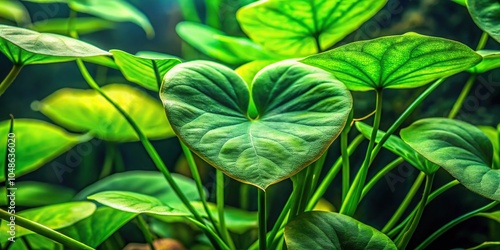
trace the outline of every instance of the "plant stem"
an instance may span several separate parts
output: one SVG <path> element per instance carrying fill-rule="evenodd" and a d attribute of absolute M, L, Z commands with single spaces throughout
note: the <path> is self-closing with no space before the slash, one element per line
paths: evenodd
<path fill-rule="evenodd" d="M 147 243 L 148 243 L 152 250 L 155 250 L 153 239 L 154 238 L 147 224 L 142 216 L 142 215 L 139 214 L 136 218 L 139 229 L 141 230 L 145 238 Z"/>
<path fill-rule="evenodd" d="M 269 234 L 267 236 L 267 243 L 268 249 L 276 249 L 277 240 L 280 237 L 276 237 L 283 226 L 285 221 L 288 221 L 288 217 L 290 210 L 291 207 L 297 197 L 297 193 L 294 191 L 298 191 L 294 189 L 288 199 L 273 227 Z"/>
<path fill-rule="evenodd" d="M 350 169 L 349 154 L 347 150 L 348 144 L 348 136 L 350 128 L 350 124 L 346 124 L 341 134 L 341 140 L 340 145 L 341 145 L 342 167 L 342 202 L 344 202 L 346 198 L 350 185 Z"/>
<path fill-rule="evenodd" d="M 369 166 L 371 162 L 372 155 L 372 151 L 374 147 L 377 133 L 379 128 L 381 118 L 382 108 L 382 90 L 376 90 L 376 111 L 373 124 L 373 128 L 369 143 L 363 163 L 353 182 L 353 183 L 347 194 L 346 198 L 342 204 L 340 211 L 340 213 L 345 215 L 352 216 L 355 212 L 359 203 L 367 175 Z"/>
<path fill-rule="evenodd" d="M 106 141 L 105 143 L 106 149 L 106 153 L 103 165 L 101 172 L 99 176 L 99 180 L 111 174 L 113 166 L 113 162 L 116 157 L 116 145 L 115 143 Z"/>
<path fill-rule="evenodd" d="M 410 189 L 403 201 L 398 208 L 391 218 L 383 228 L 381 231 L 382 233 L 386 233 L 391 229 L 392 229 L 397 222 L 401 217 L 406 210 L 408 206 L 409 206 L 415 195 L 418 191 L 422 183 L 426 176 L 425 172 L 420 172 L 420 173 L 416 180 Z"/>
<path fill-rule="evenodd" d="M 363 189 L 361 197 L 361 201 L 362 200 L 375 184 L 384 176 L 393 169 L 403 162 L 404 162 L 404 158 L 399 157 L 394 160 L 385 166 L 382 170 L 378 171 L 372 179 L 367 183 Z"/>
<path fill-rule="evenodd" d="M 448 116 L 448 118 L 453 119 L 457 114 L 460 110 L 463 104 L 471 89 L 475 82 L 477 74 L 473 73 L 472 73 L 467 81 L 458 98 L 454 104 Z"/>
<path fill-rule="evenodd" d="M 204 231 L 206 235 L 213 235 L 214 239 L 214 241 L 218 244 L 213 246 L 220 246 L 220 249 L 227 250 L 232 250 L 232 249 L 228 247 L 220 237 L 208 227 L 204 224 L 201 222 L 190 217 L 184 217 L 188 220 L 197 226 Z"/>
<path fill-rule="evenodd" d="M 23 67 L 23 65 L 18 64 L 14 64 L 7 76 L 4 79 L 0 84 L 0 96 L 4 95 L 3 94 L 7 89 L 14 81 L 19 74 L 21 70 Z"/>
<path fill-rule="evenodd" d="M 437 238 L 450 229 L 460 223 L 475 216 L 479 213 L 483 212 L 495 207 L 496 205 L 500 204 L 500 202 L 498 201 L 494 201 L 482 207 L 465 214 L 460 216 L 446 224 L 436 231 L 423 242 L 418 246 L 415 249 L 417 250 L 424 249 Z"/>
<path fill-rule="evenodd" d="M 250 185 L 242 183 L 240 183 L 240 205 L 241 209 L 246 210 L 250 209 L 249 208 L 249 197 Z"/>
<path fill-rule="evenodd" d="M 266 214 L 267 216 L 266 205 L 266 194 L 264 190 L 260 189 L 258 189 L 258 214 L 259 230 L 258 228 L 259 234 L 259 250 L 266 250 L 266 243 L 267 225 L 267 221 Z"/>
<path fill-rule="evenodd" d="M 159 70 L 155 60 L 151 60 L 155 76 L 156 82 L 157 82 L 158 90 L 160 90 L 162 81 L 161 76 L 159 72 Z"/>
<path fill-rule="evenodd" d="M 224 173 L 221 171 L 217 169 L 216 172 L 216 199 L 219 221 L 220 229 L 222 236 L 226 243 L 227 242 L 230 247 L 230 248 L 235 249 L 235 247 L 225 223 L 224 202 L 225 195 L 224 188 Z"/>
<path fill-rule="evenodd" d="M 342 158 L 338 158 L 326 175 L 312 196 L 306 208 L 306 211 L 312 210 L 314 207 L 324 194 L 333 180 L 336 176 L 340 169 L 342 165 Z M 349 157 L 354 152 L 359 145 L 364 139 L 363 135 L 359 134 L 351 143 L 347 149 Z"/>
<path fill-rule="evenodd" d="M 435 173 L 426 176 L 426 181 L 423 194 L 416 213 L 411 222 L 407 230 L 403 230 L 401 239 L 397 244 L 398 249 L 406 249 L 406 247 L 413 235 L 420 221 L 422 215 L 427 203 L 428 197 L 432 188 L 432 184 L 434 179 Z"/>
<path fill-rule="evenodd" d="M 16 224 L 22 227 L 37 233 L 38 234 L 46 237 L 52 240 L 61 244 L 70 249 L 95 249 L 93 248 L 56 231 L 36 222 L 29 220 L 14 214 L 11 214 L 4 210 L 0 208 L 0 218 L 10 222 L 10 217 L 15 217 Z"/>

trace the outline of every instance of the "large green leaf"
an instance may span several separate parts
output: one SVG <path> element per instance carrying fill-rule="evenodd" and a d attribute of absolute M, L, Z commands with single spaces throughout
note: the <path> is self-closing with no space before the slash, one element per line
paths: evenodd
<path fill-rule="evenodd" d="M 269 0 L 267 1 L 259 1 L 241 8 L 237 13 L 237 18 L 244 32 L 254 41 L 273 52 L 289 56 L 298 57 L 313 54 L 327 49 L 356 29 L 380 10 L 385 4 L 387 0 L 297 0 L 293 1 L 281 0 Z M 321 46 L 318 52 L 317 43 Z"/>
<path fill-rule="evenodd" d="M 220 61 L 231 64 L 239 64 L 255 60 L 263 60 L 277 58 L 282 58 L 278 56 L 266 51 L 259 45 L 244 37 L 234 37 L 225 35 L 223 32 L 202 24 L 191 22 L 181 22 L 176 26 L 176 30 L 179 36 L 185 41 L 203 53 Z"/>
<path fill-rule="evenodd" d="M 105 99 L 96 90 L 66 89 L 62 89 L 57 91 L 48 97 L 32 106 L 39 110 L 54 121 L 71 130 L 90 132 L 100 139 L 111 141 L 137 141 L 138 138 L 135 132 L 122 115 Z M 135 88 L 121 84 L 110 84 L 101 88 L 104 92 L 127 112 L 149 138 L 154 139 L 161 139 L 173 136 L 174 134 L 167 121 L 160 103 L 147 94 Z"/>
<path fill-rule="evenodd" d="M 48 205 L 57 203 L 68 202 L 74 197 L 75 191 L 69 188 L 62 186 L 39 182 L 27 181 L 22 182 L 16 182 L 15 185 L 18 189 L 16 193 L 16 205 L 21 206 L 31 206 L 29 207 Z M 7 205 L 6 188 L 0 188 L 0 205 Z"/>
<path fill-rule="evenodd" d="M 0 14 L 0 18 L 2 18 L 16 22 L 19 25 L 23 25 L 28 24 L 32 21 L 30 21 L 30 16 L 26 8 L 18 1 L 7 0 L 3 0 L 1 1 Z"/>
<path fill-rule="evenodd" d="M 389 150 L 395 154 L 401 157 L 415 167 L 421 171 L 425 172 L 426 174 L 430 174 L 436 172 L 439 168 L 439 166 L 431 162 L 418 153 L 414 150 L 407 144 L 401 140 L 398 136 L 391 135 L 384 144 L 383 147 Z M 372 127 L 361 122 L 356 122 L 356 126 L 359 131 L 368 139 L 370 139 L 373 128 Z M 385 134 L 385 132 L 378 130 L 376 138 L 376 142 L 379 143 L 379 142 Z"/>
<path fill-rule="evenodd" d="M 178 216 L 189 215 L 191 213 L 180 210 L 175 209 L 167 205 L 166 205 L 156 198 L 148 195 L 144 195 L 139 193 L 123 191 L 105 191 L 86 197 L 89 199 L 94 200 L 102 204 L 122 211 L 134 213 L 138 214 L 143 213 L 149 214 L 164 215 L 169 215 Z"/>
<path fill-rule="evenodd" d="M 120 50 L 110 50 L 120 70 L 127 80 L 131 81 L 151 90 L 158 91 L 160 86 L 161 80 L 166 73 L 173 67 L 181 62 L 180 60 L 172 58 L 168 59 L 158 59 L 149 57 L 135 56 Z"/>
<path fill-rule="evenodd" d="M 345 249 L 356 250 L 373 249 L 382 250 L 397 249 L 395 245 L 389 237 L 373 228 L 358 221 L 348 216 L 336 213 L 317 211 L 303 213 L 296 217 L 285 226 L 285 239 L 287 247 L 291 250 L 314 249 Z"/>
<path fill-rule="evenodd" d="M 109 21 L 98 18 L 92 17 L 80 17 L 73 20 L 74 24 L 74 28 L 80 35 L 92 33 L 108 29 L 111 29 L 115 27 L 114 23 Z M 69 30 L 70 18 L 53 18 L 47 20 L 39 21 L 32 24 L 29 28 L 39 32 L 47 32 L 60 34 L 65 35 L 69 34 Z"/>
<path fill-rule="evenodd" d="M 492 145 L 487 136 L 476 127 L 470 124 L 460 121 L 442 118 L 426 118 L 418 121 L 401 131 L 401 136 L 403 140 L 419 153 L 431 161 L 442 167 L 467 188 L 472 191 L 491 199 L 500 201 L 500 170 L 491 169 L 492 164 L 493 152 Z"/>
<path fill-rule="evenodd" d="M 18 212 L 16 214 L 22 217 L 41 224 L 52 229 L 58 229 L 70 226 L 81 220 L 86 218 L 93 214 L 96 208 L 92 202 L 84 201 L 80 201 L 76 202 L 71 202 L 29 209 Z M 0 241 L 3 242 L 7 241 L 9 229 L 7 223 L 2 223 L 0 229 Z M 28 230 L 18 226 L 16 228 L 16 237 L 20 237 L 29 234 L 34 233 Z"/>
<path fill-rule="evenodd" d="M 104 19 L 116 22 L 131 22 L 136 24 L 142 28 L 146 33 L 149 38 L 154 37 L 155 33 L 153 28 L 147 17 L 139 10 L 132 5 L 126 1 L 120 0 L 105 1 L 99 0 L 68 0 L 68 4 L 70 8 L 78 12 L 94 15 Z"/>
<path fill-rule="evenodd" d="M 202 61 L 196 61 L 177 65 L 166 74 L 160 93 L 168 117 L 177 136 L 202 158 L 231 177 L 243 182 L 265 189 L 270 185 L 293 175 L 318 158 L 340 133 L 345 124 L 352 106 L 352 100 L 350 94 L 342 84 L 325 71 L 293 61 L 285 61 L 268 66 L 258 73 L 251 90 L 257 113 L 247 113 L 249 105 L 250 95 L 247 84 L 232 70 L 219 64 Z"/>
<path fill-rule="evenodd" d="M 55 34 L 42 33 L 22 28 L 4 25 L 0 25 L 0 49 L 2 53 L 6 55 L 9 60 L 18 65 L 37 64 L 60 62 L 69 61 L 78 58 L 92 57 L 111 54 L 87 43 L 68 37 Z"/>
<path fill-rule="evenodd" d="M 425 36 L 414 33 L 408 33 L 404 35 L 391 36 L 351 43 L 320 54 L 304 58 L 301 62 L 324 69 L 332 73 L 351 90 L 360 91 L 388 88 L 415 88 L 426 84 L 433 80 L 451 75 L 466 70 L 480 62 L 482 57 L 465 45 L 458 42 L 441 38 Z"/>
<path fill-rule="evenodd" d="M 467 71 L 480 74 L 496 68 L 500 67 L 500 51 L 488 50 L 480 50 L 476 52 L 481 55 L 483 59 L 480 63 L 469 69 Z"/>
<path fill-rule="evenodd" d="M 8 153 L 15 155 L 8 158 L 15 159 L 15 170 L 16 178 L 33 171 L 37 169 L 56 157 L 65 152 L 77 144 L 88 140 L 92 137 L 85 135 L 78 135 L 70 134 L 56 126 L 39 120 L 23 119 L 16 119 L 14 123 L 14 146 L 14 153 L 10 152 Z M 0 159 L 5 159 L 0 161 L 0 181 L 5 181 L 5 173 L 4 173 L 7 148 L 7 142 L 10 125 L 10 121 L 0 122 Z"/>
<path fill-rule="evenodd" d="M 486 32 L 493 38 L 498 42 L 500 42 L 500 3 L 496 0 L 467 0 L 467 7 L 469 11 L 472 18 L 479 28 Z"/>

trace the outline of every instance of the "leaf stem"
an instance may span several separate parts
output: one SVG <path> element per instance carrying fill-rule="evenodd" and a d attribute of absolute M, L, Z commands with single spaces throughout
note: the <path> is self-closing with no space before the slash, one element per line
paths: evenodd
<path fill-rule="evenodd" d="M 266 244 L 267 224 L 267 220 L 266 215 L 267 215 L 266 206 L 266 195 L 265 191 L 259 188 L 258 191 L 258 214 L 259 230 L 258 228 L 259 234 L 259 250 L 265 250 L 267 249 Z"/>
<path fill-rule="evenodd" d="M 219 221 L 220 229 L 222 236 L 226 243 L 227 242 L 231 249 L 235 249 L 235 247 L 228 230 L 226 226 L 224 208 L 224 200 L 225 196 L 224 187 L 224 173 L 221 171 L 217 169 L 216 172 L 216 199 Z"/>
<path fill-rule="evenodd" d="M 15 217 L 16 224 L 22 227 L 37 233 L 38 234 L 46 237 L 52 240 L 61 244 L 70 249 L 95 249 L 81 242 L 75 240 L 63 234 L 56 231 L 36 222 L 27 219 L 14 214 L 11 214 L 4 210 L 0 208 L 0 218 L 10 222 L 10 217 Z"/>
<path fill-rule="evenodd" d="M 240 183 L 240 205 L 241 209 L 246 210 L 250 209 L 249 208 L 249 197 L 250 185 L 244 183 Z"/>
<path fill-rule="evenodd" d="M 160 74 L 159 71 L 158 67 L 155 60 L 151 59 L 153 60 L 151 60 L 155 76 L 156 82 L 157 82 L 158 90 L 160 90 L 162 82 L 162 79 Z"/>
<path fill-rule="evenodd" d="M 460 110 L 473 85 L 474 85 L 477 75 L 476 73 L 472 73 L 469 77 L 465 85 L 456 101 L 453 106 L 452 109 L 448 115 L 448 118 L 453 119 L 457 114 Z"/>
<path fill-rule="evenodd" d="M 378 171 L 372 179 L 367 183 L 363 189 L 361 197 L 361 201 L 362 200 L 375 184 L 384 176 L 393 169 L 403 162 L 404 162 L 404 158 L 399 157 L 394 160 L 385 166 L 382 170 Z"/>
<path fill-rule="evenodd" d="M 4 95 L 3 94 L 7 89 L 14 81 L 19 74 L 23 66 L 19 64 L 13 64 L 13 66 L 6 77 L 3 80 L 0 84 L 0 96 Z"/>
<path fill-rule="evenodd" d="M 341 133 L 341 139 L 340 144 L 341 148 L 342 164 L 342 202 L 344 202 L 346 198 L 350 185 L 350 166 L 349 155 L 347 150 L 348 144 L 348 136 L 350 128 L 350 124 L 346 124 L 346 125 Z"/>
<path fill-rule="evenodd" d="M 111 174 L 113 166 L 113 162 L 116 157 L 116 145 L 115 143 L 106 141 L 105 143 L 106 147 L 106 153 L 104 161 L 100 175 L 99 174 L 99 179 L 101 179 Z"/>
<path fill-rule="evenodd" d="M 424 249 L 437 238 L 450 229 L 460 223 L 475 216 L 479 213 L 486 211 L 494 207 L 500 203 L 499 201 L 494 201 L 482 207 L 465 214 L 460 216 L 446 224 L 436 231 L 423 242 L 418 246 L 415 249 L 417 250 Z"/>
<path fill-rule="evenodd" d="M 141 214 L 139 214 L 136 218 L 139 229 L 141 230 L 144 236 L 147 243 L 148 243 L 152 250 L 156 250 L 155 249 L 153 241 L 153 236 L 147 224 Z"/>

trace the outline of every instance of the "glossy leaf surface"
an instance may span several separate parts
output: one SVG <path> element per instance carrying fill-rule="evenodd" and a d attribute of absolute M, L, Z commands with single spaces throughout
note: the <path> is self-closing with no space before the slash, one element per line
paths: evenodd
<path fill-rule="evenodd" d="M 476 24 L 480 28 L 487 33 L 498 42 L 500 42 L 500 26 L 499 28 L 500 20 L 500 2 L 493 0 L 467 0 L 467 7 L 469 11 L 472 18 Z"/>
<path fill-rule="evenodd" d="M 375 89 L 394 88 L 415 88 L 426 84 L 433 80 L 466 70 L 480 62 L 482 57 L 465 45 L 458 42 L 441 38 L 425 36 L 414 33 L 408 33 L 404 35 L 391 36 L 351 43 L 317 55 L 310 56 L 300 61 L 301 62 L 324 69 L 332 73 L 351 90 L 358 91 L 366 91 Z"/>
<path fill-rule="evenodd" d="M 77 58 L 81 58 L 106 55 L 110 55 L 109 53 L 87 43 L 68 37 L 55 34 L 42 33 L 22 28 L 4 25 L 0 25 L 0 50 L 12 63 L 20 65 L 37 64 L 61 62 L 73 60 Z"/>
<path fill-rule="evenodd" d="M 350 94 L 342 84 L 325 71 L 293 61 L 285 61 L 271 65 L 260 72 L 254 81 L 251 91 L 257 114 L 247 113 L 249 105 L 250 96 L 247 84 L 232 70 L 219 64 L 201 61 L 195 61 L 178 65 L 168 72 L 159 94 L 176 134 L 199 156 L 231 177 L 243 182 L 265 189 L 270 185 L 293 175 L 317 159 L 328 147 L 338 135 L 344 126 L 352 106 L 352 100 Z"/>
<path fill-rule="evenodd" d="M 126 141 L 137 141 L 138 138 L 135 132 L 122 115 L 106 100 L 99 93 L 94 90 L 68 89 L 62 89 L 57 91 L 34 106 L 47 116 L 59 124 L 71 130 L 79 131 L 90 132 L 96 137 L 104 140 L 121 142 Z M 164 114 L 165 112 L 160 103 L 149 95 L 135 88 L 121 84 L 110 84 L 101 88 L 104 92 L 127 112 L 149 138 L 154 139 L 161 139 L 170 137 L 174 135 Z"/>
<path fill-rule="evenodd" d="M 110 50 L 120 70 L 127 80 L 138 84 L 146 88 L 154 91 L 158 91 L 163 77 L 170 69 L 181 62 L 180 60 L 172 58 L 168 59 L 159 59 L 141 56 L 137 56 L 118 50 Z"/>
<path fill-rule="evenodd" d="M 491 142 L 483 132 L 473 125 L 460 121 L 442 118 L 430 118 L 417 121 L 407 128 L 401 130 L 401 136 L 403 140 L 418 152 L 431 161 L 442 167 L 447 171 L 468 189 L 490 199 L 500 201 L 500 170 L 492 169 L 493 148 Z"/>
<path fill-rule="evenodd" d="M 348 216 L 336 213 L 315 211 L 304 213 L 296 217 L 285 226 L 285 239 L 287 247 L 291 250 L 314 249 L 347 249 L 358 250 L 369 249 L 394 250 L 398 249 L 389 237 L 373 228 L 358 221 Z"/>
<path fill-rule="evenodd" d="M 389 150 L 395 154 L 401 157 L 415 167 L 421 171 L 425 172 L 426 174 L 430 174 L 436 172 L 439 168 L 439 166 L 431 162 L 422 156 L 418 153 L 402 140 L 397 136 L 391 135 L 384 144 L 383 147 Z M 373 128 L 372 127 L 361 122 L 356 122 L 356 126 L 359 131 L 368 139 L 370 139 Z M 385 134 L 385 132 L 378 130 L 376 138 L 376 142 L 379 143 L 379 142 Z"/>
<path fill-rule="evenodd" d="M 65 152 L 77 144 L 89 140 L 90 136 L 71 134 L 57 126 L 39 120 L 23 119 L 16 119 L 14 123 L 15 145 L 14 144 L 15 164 L 15 168 L 16 178 L 28 173 L 34 171 L 46 163 Z M 6 159 L 8 133 L 10 128 L 10 121 L 2 121 L 0 125 L 0 155 L 1 159 Z M 4 171 L 0 171 L 0 181 L 6 180 Z M 0 169 L 5 169 L 5 160 L 0 160 Z"/>
<path fill-rule="evenodd" d="M 279 0 L 270 0 L 266 1 L 259 1 L 241 8 L 237 13 L 237 18 L 244 32 L 254 41 L 273 52 L 288 56 L 297 57 L 318 53 L 316 38 L 322 51 L 327 49 L 353 31 L 375 14 L 386 4 L 387 0 L 297 0 L 293 1 Z"/>
<path fill-rule="evenodd" d="M 25 206 L 29 207 L 36 206 L 41 206 L 71 201 L 75 193 L 75 191 L 71 189 L 64 186 L 55 185 L 47 183 L 42 182 L 24 181 L 19 181 L 14 184 L 18 189 L 16 193 L 16 205 L 21 206 Z M 1 200 L 0 205 L 6 205 L 7 203 L 6 191 L 5 188 L 0 188 L 0 198 Z"/>

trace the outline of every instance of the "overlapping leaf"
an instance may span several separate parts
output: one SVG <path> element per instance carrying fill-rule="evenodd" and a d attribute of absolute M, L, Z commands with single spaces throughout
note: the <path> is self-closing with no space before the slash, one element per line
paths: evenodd
<path fill-rule="evenodd" d="M 500 51 L 488 50 L 480 50 L 476 52 L 481 55 L 483 59 L 480 63 L 469 69 L 467 71 L 480 74 L 491 70 L 500 67 Z"/>
<path fill-rule="evenodd" d="M 493 38 L 498 42 L 500 42 L 500 26 L 499 28 L 500 20 L 500 2 L 493 0 L 467 0 L 467 7 L 473 20 L 481 29 L 489 34 Z"/>

